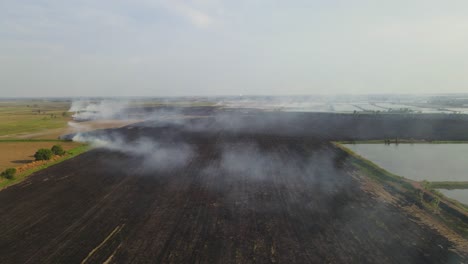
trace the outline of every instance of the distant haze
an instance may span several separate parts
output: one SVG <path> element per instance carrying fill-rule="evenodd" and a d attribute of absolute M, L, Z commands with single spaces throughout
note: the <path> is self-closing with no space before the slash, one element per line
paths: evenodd
<path fill-rule="evenodd" d="M 1 0 L 0 5 L 0 97 L 33 96 L 151 96 L 263 94 L 268 95 L 301 94 L 432 93 L 468 92 L 468 0 L 400 0 L 386 1 L 364 0 L 347 1 L 341 0 L 298 0 L 294 1 L 274 0 L 194 0 L 190 1 L 174 0 L 93 0 L 71 1 L 47 0 Z"/>

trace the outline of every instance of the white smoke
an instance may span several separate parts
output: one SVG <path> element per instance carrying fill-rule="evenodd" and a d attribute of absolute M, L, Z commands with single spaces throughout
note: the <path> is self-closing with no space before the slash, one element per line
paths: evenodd
<path fill-rule="evenodd" d="M 323 189 L 335 189 L 344 182 L 336 182 L 331 178 L 326 177 L 329 175 L 334 175 L 338 173 L 337 166 L 334 162 L 335 158 L 335 154 L 328 149 L 319 150 L 311 153 L 305 153 L 300 155 L 294 151 L 287 154 L 281 152 L 282 147 L 271 149 L 272 148 L 265 149 L 254 143 L 224 143 L 217 148 L 220 154 L 219 158 L 208 165 L 204 171 L 205 173 L 229 175 L 229 177 L 238 178 L 246 178 L 250 181 L 256 182 L 269 181 L 288 178 L 288 176 L 297 177 L 297 175 L 303 175 L 304 181 L 321 183 L 320 184 Z"/>
<path fill-rule="evenodd" d="M 73 141 L 90 143 L 94 147 L 120 152 L 140 159 L 141 163 L 141 168 L 148 171 L 161 170 L 167 170 L 185 167 L 195 154 L 191 146 L 185 143 L 163 143 L 147 138 L 140 138 L 134 141 L 128 141 L 119 136 L 113 135 L 101 135 L 81 134 L 79 133 L 72 138 Z"/>
<path fill-rule="evenodd" d="M 273 168 L 274 160 L 278 161 L 273 153 L 268 153 L 261 151 L 257 145 L 253 144 L 237 144 L 235 145 L 226 145 L 222 147 L 221 157 L 219 165 L 219 168 L 231 175 L 245 176 L 255 180 L 263 180 L 270 175 Z"/>
<path fill-rule="evenodd" d="M 68 112 L 75 112 L 72 116 L 75 120 L 92 120 L 113 119 L 117 119 L 125 117 L 125 110 L 129 107 L 129 102 L 125 101 L 114 100 L 88 101 L 79 100 L 73 102 Z"/>
<path fill-rule="evenodd" d="M 94 135 L 83 133 L 77 133 L 77 134 L 73 136 L 72 141 L 76 142 L 87 143 L 91 145 L 92 147 L 99 148 L 118 149 L 118 146 L 122 146 L 124 141 L 118 137 L 114 139 L 111 138 L 107 136 L 98 135 Z"/>

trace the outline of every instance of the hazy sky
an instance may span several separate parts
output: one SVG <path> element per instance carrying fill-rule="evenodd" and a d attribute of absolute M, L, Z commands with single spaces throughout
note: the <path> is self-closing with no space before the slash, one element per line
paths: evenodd
<path fill-rule="evenodd" d="M 218 0 L 166 1 L 158 0 L 0 0 L 0 96 L 116 96 L 137 95 L 143 96 L 270 94 L 396 93 L 427 93 L 468 92 L 468 0 L 290 0 Z"/>

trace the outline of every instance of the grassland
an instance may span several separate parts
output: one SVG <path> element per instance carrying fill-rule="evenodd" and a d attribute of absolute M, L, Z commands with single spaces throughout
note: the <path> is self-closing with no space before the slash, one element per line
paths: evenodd
<path fill-rule="evenodd" d="M 86 151 L 88 146 L 78 143 L 59 140 L 57 137 L 69 130 L 67 124 L 71 119 L 67 111 L 70 107 L 70 103 L 66 101 L 36 100 L 5 100 L 0 102 L 0 150 L 0 172 L 11 167 L 16 168 L 18 172 L 13 179 L 0 179 L 0 189 L 7 187 L 22 181 L 28 176 L 33 173 L 78 155 Z M 33 156 L 36 151 L 41 148 L 46 148 L 48 149 L 57 144 L 61 145 L 68 153 L 62 157 L 56 156 L 51 161 L 35 162 Z"/>
<path fill-rule="evenodd" d="M 48 131 L 57 130 L 65 128 L 70 118 L 67 113 L 70 106 L 70 104 L 66 102 L 58 102 L 38 100 L 33 100 L 29 101 L 0 101 L 0 139 L 5 139 L 26 138 L 43 135 L 41 138 L 57 138 L 46 135 Z"/>

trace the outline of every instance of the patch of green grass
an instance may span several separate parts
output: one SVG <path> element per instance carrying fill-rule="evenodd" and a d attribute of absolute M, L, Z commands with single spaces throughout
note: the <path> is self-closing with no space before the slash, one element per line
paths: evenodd
<path fill-rule="evenodd" d="M 18 183 L 26 179 L 27 177 L 36 172 L 57 164 L 69 159 L 73 158 L 89 150 L 91 146 L 85 145 L 84 144 L 79 146 L 68 151 L 65 155 L 54 161 L 51 161 L 44 164 L 40 166 L 35 167 L 18 174 L 12 179 L 8 180 L 9 179 L 6 179 L 0 182 L 0 190 L 10 186 Z"/>
<path fill-rule="evenodd" d="M 10 115 L 4 115 L 0 117 L 0 136 L 11 135 L 23 133 L 30 133 L 48 129 L 54 129 L 59 128 L 66 127 L 67 123 L 70 120 L 61 116 L 56 118 L 51 118 L 47 116 L 35 115 L 18 115 L 14 116 Z"/>
<path fill-rule="evenodd" d="M 24 133 L 31 133 L 49 129 L 53 129 L 65 127 L 70 118 L 62 115 L 62 113 L 68 111 L 70 104 L 65 102 L 37 101 L 13 101 L 11 102 L 5 101 L 0 103 L 0 136 L 12 135 Z"/>
<path fill-rule="evenodd" d="M 468 189 L 468 181 L 435 181 L 431 182 L 428 182 L 427 184 L 429 188 L 436 189 L 445 189 L 449 190 L 458 189 Z"/>

